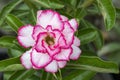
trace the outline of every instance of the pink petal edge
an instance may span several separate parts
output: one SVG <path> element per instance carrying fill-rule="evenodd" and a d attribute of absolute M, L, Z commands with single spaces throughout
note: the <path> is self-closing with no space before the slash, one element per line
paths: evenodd
<path fill-rule="evenodd" d="M 64 28 L 62 32 L 63 35 L 66 42 L 66 43 L 68 45 L 63 47 L 68 47 L 72 45 L 74 40 L 74 30 L 73 29 L 68 22 L 64 22 Z"/>
<path fill-rule="evenodd" d="M 80 46 L 80 40 L 75 36 L 74 35 L 74 40 L 73 45 L 78 46 Z"/>
<path fill-rule="evenodd" d="M 61 52 L 60 53 L 55 55 L 53 58 L 58 61 L 69 61 L 69 58 L 72 53 L 72 48 L 67 48 L 69 49 L 61 49 Z"/>
<path fill-rule="evenodd" d="M 70 56 L 70 59 L 75 60 L 76 60 L 80 57 L 81 51 L 79 47 L 72 45 L 73 52 Z"/>
<path fill-rule="evenodd" d="M 57 61 L 59 68 L 62 68 L 66 66 L 67 62 L 68 61 Z"/>
<path fill-rule="evenodd" d="M 73 19 L 69 20 L 69 22 L 70 24 L 74 30 L 75 31 L 76 31 L 78 27 L 78 23 L 77 23 L 76 19 Z"/>
<path fill-rule="evenodd" d="M 28 69 L 32 68 L 31 57 L 30 56 L 32 49 L 28 50 L 30 51 L 26 51 L 25 54 L 24 52 L 20 58 L 20 60 L 23 66 L 27 69 Z"/>
<path fill-rule="evenodd" d="M 53 73 L 57 72 L 58 68 L 58 66 L 57 61 L 53 60 L 52 62 L 48 64 L 45 68 L 45 71 Z"/>
<path fill-rule="evenodd" d="M 34 48 L 31 54 L 31 61 L 33 66 L 35 66 L 35 67 L 40 69 L 48 65 L 51 61 L 52 60 L 50 56 L 46 53 L 37 52 Z"/>
<path fill-rule="evenodd" d="M 27 48 L 34 45 L 35 42 L 33 38 L 32 39 L 33 26 L 29 25 L 25 25 L 27 26 L 21 26 L 23 27 L 19 28 L 18 32 L 18 36 L 17 39 L 20 45 L 24 47 L 25 48 Z"/>
<path fill-rule="evenodd" d="M 56 12 L 52 10 L 41 10 L 40 14 L 38 14 L 39 16 L 37 18 L 37 25 L 41 25 L 44 29 L 45 28 L 49 25 L 51 25 L 53 29 L 56 29 L 63 30 L 63 23 L 59 13 Z"/>

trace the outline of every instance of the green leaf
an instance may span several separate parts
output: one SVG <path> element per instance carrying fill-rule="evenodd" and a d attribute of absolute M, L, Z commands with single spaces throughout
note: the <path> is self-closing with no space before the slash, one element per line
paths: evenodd
<path fill-rule="evenodd" d="M 24 68 L 20 63 L 20 57 L 15 57 L 17 58 L 12 58 L 0 61 L 0 71 L 10 71 L 23 70 Z"/>
<path fill-rule="evenodd" d="M 40 80 L 39 76 L 33 75 L 31 76 L 27 79 L 25 80 Z"/>
<path fill-rule="evenodd" d="M 52 76 L 53 78 L 52 74 L 49 73 L 43 70 L 41 74 L 40 80 L 52 80 Z"/>
<path fill-rule="evenodd" d="M 109 54 L 107 54 L 107 59 L 108 59 L 117 63 L 120 64 L 120 50 Z"/>
<path fill-rule="evenodd" d="M 48 0 L 29 0 L 32 2 L 41 6 L 42 7 L 46 8 L 50 8 Z"/>
<path fill-rule="evenodd" d="M 86 16 L 87 13 L 86 12 L 84 8 L 78 8 L 77 10 L 76 8 L 75 17 L 78 21 L 79 23 L 81 19 L 85 16 Z"/>
<path fill-rule="evenodd" d="M 41 7 L 48 8 L 59 9 L 64 7 L 64 5 L 58 0 L 53 0 L 55 1 L 51 0 L 31 0 L 32 2 L 41 6 Z"/>
<path fill-rule="evenodd" d="M 116 18 L 116 14 L 115 9 L 112 3 L 112 0 L 97 0 L 97 1 L 99 5 L 98 6 L 100 9 L 104 19 L 105 26 L 108 31 L 112 29 L 115 23 Z"/>
<path fill-rule="evenodd" d="M 120 43 L 112 43 L 108 44 L 103 47 L 102 48 L 102 49 L 98 51 L 98 55 L 100 56 L 104 55 L 108 53 L 114 53 L 116 51 L 120 51 Z"/>
<path fill-rule="evenodd" d="M 25 51 L 25 49 L 18 45 L 18 44 L 15 37 L 11 36 L 2 36 L 4 37 L 0 37 L 0 47 L 10 48 L 8 49 L 13 48 L 22 52 L 23 51 Z"/>
<path fill-rule="evenodd" d="M 91 80 L 92 78 L 96 73 L 97 72 L 88 71 L 80 70 L 76 70 L 71 72 L 64 78 L 62 79 L 65 80 Z"/>
<path fill-rule="evenodd" d="M 10 65 L 1 70 L 2 71 L 14 71 L 22 70 L 26 69 L 22 66 L 24 65 L 18 64 L 14 64 Z"/>
<path fill-rule="evenodd" d="M 22 2 L 22 0 L 15 0 L 11 2 L 4 7 L 3 8 L 0 13 L 0 27 L 2 25 L 5 19 L 6 15 L 10 13 L 14 8 Z"/>
<path fill-rule="evenodd" d="M 36 5 L 31 2 L 30 0 L 24 0 L 24 1 L 30 9 L 32 9 L 36 10 L 37 9 Z"/>
<path fill-rule="evenodd" d="M 97 35 L 95 40 L 94 43 L 96 47 L 96 48 L 101 49 L 104 43 L 103 37 L 101 32 L 98 30 L 97 31 Z"/>
<path fill-rule="evenodd" d="M 98 29 L 92 24 L 86 20 L 82 20 L 81 22 L 82 24 L 81 25 L 85 26 L 83 27 L 91 28 L 95 29 L 97 33 L 96 35 L 96 39 L 94 41 L 95 46 L 99 49 L 102 48 L 103 44 L 104 44 L 104 40 L 103 39 L 102 34 L 99 29 Z"/>
<path fill-rule="evenodd" d="M 87 29 L 79 30 L 79 36 L 78 37 L 81 41 L 81 45 L 86 44 L 93 41 L 94 40 L 95 40 L 97 33 L 98 32 L 94 29 L 90 28 L 85 28 Z"/>
<path fill-rule="evenodd" d="M 15 37 L 9 36 L 3 36 L 5 37 L 0 37 L 0 47 L 9 47 L 7 48 L 14 46 L 13 41 L 14 43 Z"/>
<path fill-rule="evenodd" d="M 34 25 L 36 25 L 36 19 L 37 21 L 36 15 L 37 17 L 36 13 L 37 13 L 35 10 L 31 9 L 30 12 L 31 18 L 30 19 L 32 20 L 29 20 L 33 22 L 31 23 Z"/>
<path fill-rule="evenodd" d="M 97 57 L 93 56 L 81 56 L 79 60 L 75 61 L 72 62 L 68 64 L 67 68 L 70 69 L 78 69 L 89 70 L 98 72 L 111 73 L 119 73 L 119 68 L 117 64 L 113 62 L 108 61 L 104 61 Z"/>
<path fill-rule="evenodd" d="M 29 14 L 29 10 L 24 10 L 16 9 L 18 10 L 14 10 L 10 13 L 13 14 L 18 17 L 21 18 Z"/>
<path fill-rule="evenodd" d="M 71 5 L 75 8 L 77 3 L 77 0 L 70 0 Z"/>
<path fill-rule="evenodd" d="M 35 70 L 31 69 L 32 70 L 27 70 L 23 71 L 25 70 L 17 71 L 7 80 L 25 80 L 30 77 L 30 76 L 34 74 Z"/>
<path fill-rule="evenodd" d="M 85 8 L 91 5 L 95 0 L 85 0 L 83 4 L 82 3 L 81 7 Z"/>
<path fill-rule="evenodd" d="M 10 25 L 13 30 L 17 33 L 17 32 L 19 28 L 20 27 L 24 25 L 17 17 L 11 14 L 9 14 L 6 16 L 7 22 L 7 24 Z"/>
<path fill-rule="evenodd" d="M 15 72 L 12 71 L 11 71 L 4 72 L 4 76 L 3 74 L 4 80 L 8 80 L 10 76 Z"/>
<path fill-rule="evenodd" d="M 51 8 L 55 9 L 59 9 L 64 7 L 64 5 L 58 0 L 56 0 L 52 1 L 54 0 L 49 0 L 49 4 Z"/>
<path fill-rule="evenodd" d="M 8 49 L 8 53 L 9 57 L 17 57 L 21 56 L 24 52 L 25 51 L 18 50 L 13 48 L 9 48 L 11 49 Z"/>

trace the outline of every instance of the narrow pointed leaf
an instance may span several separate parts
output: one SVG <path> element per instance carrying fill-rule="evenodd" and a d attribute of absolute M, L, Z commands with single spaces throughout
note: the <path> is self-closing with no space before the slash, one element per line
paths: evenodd
<path fill-rule="evenodd" d="M 89 70 L 98 72 L 111 73 L 119 73 L 119 68 L 117 64 L 113 62 L 108 61 L 104 61 L 97 57 L 93 56 L 81 56 L 80 59 L 75 62 L 75 61 L 72 62 L 68 64 L 68 68 L 71 69 L 78 69 Z"/>
<path fill-rule="evenodd" d="M 92 24 L 88 21 L 86 20 L 82 20 L 81 22 L 83 26 L 86 26 L 84 27 L 95 29 L 97 33 L 96 36 L 95 41 L 94 39 L 94 43 L 97 49 L 98 47 L 98 49 L 102 48 L 102 47 L 104 43 L 103 37 L 102 34 L 99 29 L 98 29 Z"/>
<path fill-rule="evenodd" d="M 37 9 L 36 5 L 31 2 L 30 0 L 23 0 L 27 5 L 30 9 L 32 9 L 36 10 Z"/>
<path fill-rule="evenodd" d="M 116 18 L 116 14 L 115 9 L 112 3 L 112 0 L 97 0 L 97 1 L 99 5 L 98 6 L 100 9 L 104 19 L 105 26 L 108 31 L 112 29 L 114 25 Z"/>
<path fill-rule="evenodd" d="M 5 19 L 6 15 L 10 13 L 14 8 L 22 2 L 22 0 L 15 0 L 9 3 L 4 7 L 3 8 L 0 13 L 0 27 L 2 25 Z"/>
<path fill-rule="evenodd" d="M 20 27 L 24 25 L 17 17 L 11 14 L 8 14 L 6 18 L 7 20 L 7 24 L 10 25 L 11 28 L 17 33 L 17 32 L 19 28 Z"/>
<path fill-rule="evenodd" d="M 97 32 L 95 29 L 89 28 L 84 29 L 79 31 L 79 36 L 78 36 L 81 41 L 81 45 L 86 44 L 93 41 L 94 40 L 95 40 Z"/>
<path fill-rule="evenodd" d="M 4 37 L 0 37 L 0 47 L 8 48 L 10 48 L 8 49 L 13 48 L 22 52 L 23 51 L 25 51 L 25 49 L 18 45 L 18 44 L 15 37 L 11 36 L 2 36 Z"/>
<path fill-rule="evenodd" d="M 47 0 L 29 0 L 36 4 L 38 4 L 42 7 L 46 8 L 50 8 L 49 1 Z"/>
<path fill-rule="evenodd" d="M 15 39 L 15 37 L 9 36 L 3 36 L 5 37 L 0 37 L 0 47 L 12 47 L 14 44 L 13 43 Z"/>
<path fill-rule="evenodd" d="M 58 0 L 56 0 L 52 1 L 54 0 L 49 0 L 49 4 L 51 8 L 55 9 L 59 9 L 64 7 L 64 5 Z"/>
<path fill-rule="evenodd" d="M 30 76 L 34 74 L 35 70 L 31 69 L 32 70 L 27 70 L 23 71 L 25 70 L 17 71 L 7 80 L 25 80 L 30 77 Z"/>
<path fill-rule="evenodd" d="M 58 0 L 53 0 L 55 1 L 51 0 L 31 0 L 32 2 L 37 4 L 41 6 L 41 7 L 48 8 L 59 9 L 64 7 L 64 5 Z"/>
<path fill-rule="evenodd" d="M 0 71 L 12 71 L 19 70 L 23 70 L 24 68 L 20 63 L 20 57 L 15 57 L 17 58 L 12 58 L 0 61 Z"/>
<path fill-rule="evenodd" d="M 108 44 L 101 48 L 102 49 L 98 51 L 98 55 L 101 56 L 102 56 L 108 53 L 115 53 L 113 52 L 118 51 L 120 50 L 120 43 L 112 43 Z M 114 55 L 115 55 L 116 54 L 114 54 Z"/>
<path fill-rule="evenodd" d="M 76 70 L 71 72 L 67 75 L 67 76 L 62 79 L 65 80 L 91 80 L 92 78 L 96 73 L 97 72 L 89 71 L 80 70 Z"/>

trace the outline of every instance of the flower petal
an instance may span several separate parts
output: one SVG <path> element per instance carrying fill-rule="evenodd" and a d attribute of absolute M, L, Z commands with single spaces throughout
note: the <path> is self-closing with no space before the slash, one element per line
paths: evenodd
<path fill-rule="evenodd" d="M 27 48 L 34 45 L 35 42 L 33 38 L 32 37 L 33 30 L 33 26 L 29 25 L 28 25 L 21 27 L 18 31 L 18 38 L 17 36 L 18 41 L 20 44 L 22 46 L 26 48 Z"/>
<path fill-rule="evenodd" d="M 43 10 L 39 10 L 38 12 L 37 10 L 37 22 L 39 18 L 38 18 L 41 14 Z"/>
<path fill-rule="evenodd" d="M 74 37 L 74 40 L 73 45 L 78 46 L 80 46 L 80 40 L 76 37 Z"/>
<path fill-rule="evenodd" d="M 58 65 L 56 61 L 54 59 L 52 62 L 48 64 L 45 68 L 46 71 L 49 72 L 53 73 L 57 72 L 58 69 Z"/>
<path fill-rule="evenodd" d="M 22 55 L 20 59 L 23 66 L 27 69 L 28 69 L 32 68 L 32 64 L 30 58 L 31 60 L 30 56 L 32 49 L 28 51 L 27 51 Z"/>
<path fill-rule="evenodd" d="M 33 35 L 32 36 L 36 41 L 37 39 L 38 34 L 43 32 L 47 32 L 47 30 L 46 30 L 42 27 L 40 25 L 36 25 L 33 30 Z"/>
<path fill-rule="evenodd" d="M 37 24 L 43 26 L 41 27 L 45 28 L 49 25 L 51 25 L 53 29 L 57 29 L 62 30 L 63 28 L 63 24 L 61 19 L 60 14 L 52 10 L 43 10 L 42 12 L 38 12 L 37 16 L 38 14 L 37 20 Z"/>
<path fill-rule="evenodd" d="M 62 20 L 63 21 L 68 21 L 68 18 L 62 15 L 60 16 Z"/>
<path fill-rule="evenodd" d="M 43 41 L 43 45 L 47 51 L 48 53 L 51 57 L 60 52 L 60 49 L 59 48 L 51 49 L 50 46 L 49 47 L 45 41 Z"/>
<path fill-rule="evenodd" d="M 74 30 L 75 32 L 77 30 L 78 26 L 78 24 L 76 20 L 75 19 L 71 19 L 69 22 L 72 27 Z"/>
<path fill-rule="evenodd" d="M 42 43 L 46 36 L 47 36 L 47 32 L 42 32 L 44 33 L 40 33 L 37 37 L 37 40 L 35 45 L 35 49 L 39 52 L 46 52 L 46 50 L 43 46 L 43 43 Z"/>
<path fill-rule="evenodd" d="M 61 35 L 60 39 L 59 37 L 59 41 L 58 44 L 59 42 L 59 47 L 65 47 L 67 45 L 66 42 L 66 41 L 63 35 Z"/>
<path fill-rule="evenodd" d="M 66 49 L 61 49 L 61 52 L 55 55 L 54 58 L 54 59 L 59 61 L 64 60 L 62 61 L 66 60 L 69 60 L 69 58 L 72 52 L 72 49 L 70 48 Z"/>
<path fill-rule="evenodd" d="M 65 66 L 67 62 L 68 61 L 57 61 L 59 68 L 61 68 L 65 67 Z"/>
<path fill-rule="evenodd" d="M 52 26 L 47 26 L 47 28 L 46 28 L 49 34 L 50 35 L 54 35 L 52 37 L 54 40 L 54 44 L 49 46 L 51 47 L 49 48 L 53 49 L 57 48 L 59 44 L 58 42 L 60 37 L 61 37 L 62 34 L 60 33 L 62 32 L 57 29 L 54 29 L 53 31 Z"/>
<path fill-rule="evenodd" d="M 73 29 L 68 22 L 65 22 L 64 26 L 64 30 L 62 32 L 64 37 L 66 41 L 66 43 L 68 47 L 73 43 L 74 37 L 74 30 Z"/>
<path fill-rule="evenodd" d="M 31 57 L 31 61 L 33 65 L 37 68 L 42 68 L 49 64 L 51 61 L 52 60 L 50 56 L 46 53 L 37 52 L 35 49 L 32 51 Z"/>
<path fill-rule="evenodd" d="M 70 59 L 75 60 L 76 60 L 80 57 L 81 51 L 79 47 L 72 45 L 73 52 L 70 56 Z"/>

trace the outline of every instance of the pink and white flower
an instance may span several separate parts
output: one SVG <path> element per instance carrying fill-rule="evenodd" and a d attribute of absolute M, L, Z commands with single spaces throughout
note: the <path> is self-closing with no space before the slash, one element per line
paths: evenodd
<path fill-rule="evenodd" d="M 74 35 L 75 31 L 77 30 L 78 24 L 76 20 L 74 19 L 68 20 L 68 18 L 52 10 L 39 10 L 37 14 L 37 22 L 35 26 L 29 25 L 24 26 L 19 29 L 18 32 L 18 37 L 17 37 L 19 44 L 25 48 L 30 48 L 31 46 L 31 49 L 25 52 L 21 57 L 21 61 L 23 66 L 27 69 L 33 68 L 36 69 L 40 69 L 44 68 L 47 72 L 53 72 L 51 73 L 57 72 L 58 69 L 63 68 L 70 59 L 75 60 L 76 60 L 79 58 L 81 51 L 79 48 L 80 44 L 80 40 L 75 36 Z"/>

